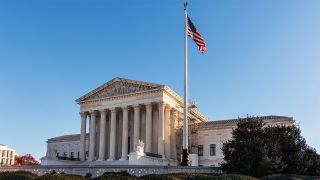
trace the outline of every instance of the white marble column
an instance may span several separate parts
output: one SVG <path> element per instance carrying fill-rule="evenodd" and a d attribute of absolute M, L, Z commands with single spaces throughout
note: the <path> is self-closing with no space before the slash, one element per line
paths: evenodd
<path fill-rule="evenodd" d="M 81 161 L 85 161 L 86 149 L 86 125 L 87 113 L 85 112 L 80 112 L 81 118 L 81 124 L 80 141 L 80 159 Z"/>
<path fill-rule="evenodd" d="M 178 112 L 177 110 L 173 110 L 171 118 L 171 138 L 170 136 L 171 140 L 171 157 L 172 159 L 177 160 L 177 153 L 176 149 L 177 151 L 176 144 L 176 132 L 178 117 Z"/>
<path fill-rule="evenodd" d="M 170 115 L 171 107 L 168 105 L 166 105 L 165 110 L 164 126 L 165 134 L 164 132 L 165 137 L 164 141 L 165 145 L 164 143 L 165 149 L 165 155 L 168 159 L 172 158 L 170 156 L 171 153 L 170 152 L 171 145 L 170 147 L 171 144 L 170 142 L 171 130 L 170 132 L 171 126 L 171 119 Z"/>
<path fill-rule="evenodd" d="M 96 115 L 95 111 L 91 111 L 90 114 L 91 118 L 90 131 L 90 137 L 89 152 L 89 156 L 88 160 L 91 161 L 93 161 L 95 157 L 94 158 L 95 154 L 95 137 L 96 131 L 95 133 L 96 123 Z"/>
<path fill-rule="evenodd" d="M 111 115 L 110 132 L 110 148 L 109 153 L 110 151 L 110 157 L 109 155 L 108 161 L 114 161 L 115 159 L 116 137 L 116 108 L 112 108 L 111 111 Z"/>
<path fill-rule="evenodd" d="M 152 146 L 152 142 L 151 144 L 152 140 L 152 105 L 153 104 L 149 103 L 147 104 L 146 105 L 146 133 L 145 152 L 151 152 Z"/>
<path fill-rule="evenodd" d="M 139 105 L 135 105 L 134 108 L 134 142 L 133 140 L 134 152 L 136 147 L 135 147 L 140 137 L 140 107 Z"/>
<path fill-rule="evenodd" d="M 123 130 L 122 135 L 122 153 L 121 160 L 125 160 L 127 159 L 128 151 L 128 107 L 126 106 L 122 108 L 123 114 L 123 125 L 122 132 Z"/>
<path fill-rule="evenodd" d="M 100 139 L 99 146 L 99 159 L 97 160 L 101 161 L 104 161 L 105 159 L 105 146 L 106 138 L 105 140 L 106 134 L 106 112 L 107 114 L 106 110 L 101 110 L 100 113 L 101 117 L 100 115 L 100 136 L 99 141 Z"/>
<path fill-rule="evenodd" d="M 166 106 L 164 102 L 160 102 L 158 105 L 159 111 L 159 119 L 158 123 L 159 121 L 158 130 L 158 154 L 162 155 L 163 160 L 165 158 L 164 149 L 164 110 L 165 106 Z"/>

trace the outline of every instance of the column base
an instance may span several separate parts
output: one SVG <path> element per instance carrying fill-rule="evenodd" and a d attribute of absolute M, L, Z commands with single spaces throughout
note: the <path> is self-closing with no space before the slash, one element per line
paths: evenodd
<path fill-rule="evenodd" d="M 123 160 L 128 160 L 128 159 L 127 155 L 126 157 L 122 157 L 118 160 L 125 161 Z"/>
<path fill-rule="evenodd" d="M 188 158 L 189 154 L 187 149 L 183 149 L 182 154 L 181 166 L 188 166 L 189 164 L 189 156 Z"/>
<path fill-rule="evenodd" d="M 103 159 L 99 159 L 96 161 L 105 161 L 104 157 Z"/>
<path fill-rule="evenodd" d="M 107 162 L 110 162 L 116 160 L 114 158 L 111 158 L 107 159 Z"/>

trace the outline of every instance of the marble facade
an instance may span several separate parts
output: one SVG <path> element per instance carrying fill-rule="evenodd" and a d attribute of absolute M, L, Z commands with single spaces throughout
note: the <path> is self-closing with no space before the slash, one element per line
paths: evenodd
<path fill-rule="evenodd" d="M 16 154 L 14 149 L 8 148 L 6 145 L 0 144 L 0 166 L 10 166 L 14 165 L 15 157 Z"/>
<path fill-rule="evenodd" d="M 76 102 L 80 107 L 80 134 L 63 136 L 54 138 L 48 140 L 47 153 L 45 157 L 40 160 L 42 165 L 76 165 L 80 164 L 113 165 L 178 165 L 180 160 L 182 148 L 182 131 L 183 99 L 168 87 L 164 85 L 131 80 L 120 78 L 115 78 L 96 89 L 77 99 Z M 197 166 L 219 166 L 223 159 L 221 150 L 222 142 L 231 138 L 231 131 L 236 125 L 238 119 L 218 121 L 210 121 L 195 108 L 189 107 L 188 111 L 189 129 L 189 146 L 191 157 L 192 165 Z M 268 124 L 281 124 L 290 125 L 294 123 L 293 119 L 288 117 L 274 116 L 265 116 L 264 119 Z M 141 156 L 136 154 L 136 144 L 141 141 L 144 143 L 144 149 L 145 155 Z"/>

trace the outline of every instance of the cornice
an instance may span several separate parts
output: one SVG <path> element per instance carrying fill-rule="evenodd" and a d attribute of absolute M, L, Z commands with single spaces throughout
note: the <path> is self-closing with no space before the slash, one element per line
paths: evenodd
<path fill-rule="evenodd" d="M 201 130 L 223 129 L 229 129 L 237 126 L 237 124 L 240 120 L 247 119 L 245 118 L 241 118 L 239 119 L 231 119 L 215 121 L 210 121 L 202 123 L 198 123 L 198 129 Z M 283 123 L 287 125 L 294 124 L 295 122 L 295 121 L 292 117 L 278 116 L 262 116 L 264 117 L 259 117 L 266 123 L 265 126 L 267 126 L 272 125 L 276 123 Z"/>

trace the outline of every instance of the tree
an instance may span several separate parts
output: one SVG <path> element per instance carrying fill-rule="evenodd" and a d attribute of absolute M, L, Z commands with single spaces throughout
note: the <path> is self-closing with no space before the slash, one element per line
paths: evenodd
<path fill-rule="evenodd" d="M 35 165 L 39 165 L 39 163 L 31 154 L 27 154 L 23 156 L 15 156 L 15 161 L 14 165 L 17 166 L 22 166 Z"/>
<path fill-rule="evenodd" d="M 317 154 L 315 149 L 308 147 L 307 148 L 304 153 L 303 157 L 303 161 L 302 161 L 304 165 L 304 174 L 313 176 L 320 175 L 320 155 Z"/>
<path fill-rule="evenodd" d="M 238 173 L 258 177 L 271 174 L 278 174 L 282 173 L 289 174 L 314 175 L 320 175 L 320 156 L 316 153 L 315 149 L 310 148 L 306 143 L 305 139 L 301 136 L 301 132 L 299 128 L 295 126 L 268 126 L 259 118 L 248 118 L 239 121 L 236 128 L 232 132 L 232 139 L 223 144 L 222 150 L 224 155 L 224 162 L 220 165 L 224 171 L 228 173 Z"/>
<path fill-rule="evenodd" d="M 250 118 L 240 120 L 237 124 L 237 128 L 232 130 L 232 139 L 223 144 L 222 150 L 224 155 L 225 162 L 221 164 L 223 170 L 228 173 L 246 174 L 248 175 L 257 177 L 263 175 L 263 164 L 260 163 L 265 161 L 262 161 L 267 158 L 267 151 L 265 146 L 262 140 L 263 138 L 263 128 L 264 124 L 261 118 L 256 118 L 253 120 Z"/>
<path fill-rule="evenodd" d="M 265 133 L 264 138 L 265 144 L 269 146 L 269 150 L 268 155 L 271 159 L 274 155 L 280 158 L 283 165 L 280 171 L 276 172 L 272 171 L 274 173 L 298 174 L 304 174 L 303 155 L 307 146 L 305 139 L 301 135 L 300 129 L 295 126 L 274 126 L 272 127 L 268 127 L 264 128 Z"/>

